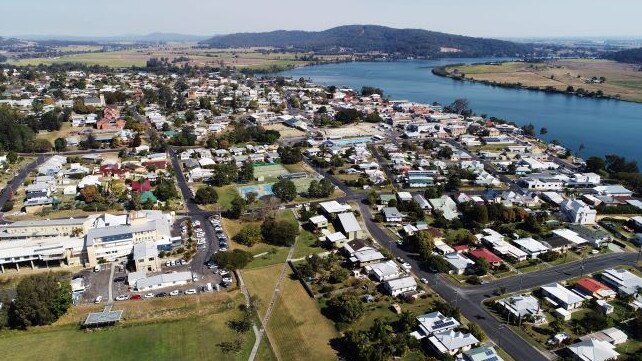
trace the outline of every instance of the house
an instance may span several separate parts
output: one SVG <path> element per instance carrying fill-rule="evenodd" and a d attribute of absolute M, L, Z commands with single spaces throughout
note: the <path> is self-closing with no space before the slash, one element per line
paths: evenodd
<path fill-rule="evenodd" d="M 615 360 L 620 354 L 614 350 L 615 346 L 607 342 L 595 339 L 589 339 L 587 340 L 578 342 L 568 347 L 569 352 L 577 361 L 602 361 Z"/>
<path fill-rule="evenodd" d="M 395 207 L 384 207 L 382 210 L 385 222 L 394 223 L 398 223 L 402 222 L 403 218 L 403 216 L 399 210 Z"/>
<path fill-rule="evenodd" d="M 393 296 L 397 296 L 407 292 L 415 291 L 417 289 L 417 285 L 414 277 L 410 276 L 399 278 L 386 281 L 383 285 L 385 291 Z"/>
<path fill-rule="evenodd" d="M 336 214 L 346 212 L 351 210 L 350 206 L 346 204 L 340 204 L 339 202 L 335 201 L 329 201 L 325 202 L 322 202 L 318 204 L 321 209 L 325 214 L 330 216 Z"/>
<path fill-rule="evenodd" d="M 457 207 L 455 202 L 447 195 L 444 195 L 439 198 L 429 199 L 431 205 L 435 211 L 439 211 L 447 220 L 452 220 L 458 217 Z"/>
<path fill-rule="evenodd" d="M 635 295 L 642 287 L 642 278 L 624 269 L 606 269 L 601 275 L 601 280 L 606 284 L 616 289 L 620 295 Z"/>
<path fill-rule="evenodd" d="M 545 317 L 541 309 L 538 299 L 528 293 L 524 295 L 517 295 L 498 300 L 496 304 L 500 305 L 503 309 L 515 319 L 522 318 L 529 319 L 533 322 L 538 323 L 546 321 Z"/>
<path fill-rule="evenodd" d="M 465 361 L 505 361 L 501 356 L 499 356 L 494 347 L 490 346 L 482 346 L 463 352 L 463 357 Z"/>
<path fill-rule="evenodd" d="M 448 263 L 451 269 L 451 273 L 459 275 L 463 274 L 469 266 L 474 265 L 474 261 L 471 260 L 463 255 L 459 253 L 450 253 L 443 256 L 444 260 Z"/>
<path fill-rule="evenodd" d="M 548 302 L 555 306 L 559 306 L 565 310 L 568 311 L 581 307 L 584 300 L 584 298 L 559 284 L 560 283 L 551 283 L 541 287 L 542 292 Z"/>
<path fill-rule="evenodd" d="M 559 253 L 563 253 L 567 251 L 573 247 L 574 243 L 561 236 L 556 235 L 546 239 L 541 242 L 550 249 L 549 250 Z"/>
<path fill-rule="evenodd" d="M 627 189 L 621 185 L 605 185 L 601 186 L 597 186 L 593 188 L 593 191 L 598 194 L 616 197 L 632 197 L 633 192 Z"/>
<path fill-rule="evenodd" d="M 588 277 L 583 277 L 576 281 L 575 287 L 578 291 L 584 294 L 589 295 L 599 300 L 613 300 L 616 296 L 616 292 L 601 282 L 595 279 Z"/>
<path fill-rule="evenodd" d="M 611 241 L 611 235 L 608 233 L 600 229 L 596 229 L 588 227 L 578 224 L 571 224 L 566 227 L 570 230 L 574 232 L 581 238 L 591 243 L 594 247 L 598 248 L 607 243 Z"/>
<path fill-rule="evenodd" d="M 524 238 L 518 239 L 513 241 L 519 248 L 528 254 L 530 258 L 536 258 L 540 255 L 547 252 L 550 249 L 546 245 L 530 237 L 526 237 L 528 238 Z"/>
<path fill-rule="evenodd" d="M 492 267 L 498 267 L 502 264 L 503 260 L 499 257 L 487 249 L 482 247 L 483 248 L 478 248 L 471 251 L 469 253 L 471 257 L 477 260 L 482 259 L 486 260 Z"/>
<path fill-rule="evenodd" d="M 346 236 L 341 232 L 334 232 L 336 233 L 332 233 L 326 234 L 326 241 L 329 243 L 333 245 L 333 247 L 338 248 L 342 246 L 347 240 Z"/>
<path fill-rule="evenodd" d="M 606 329 L 599 331 L 580 337 L 580 340 L 585 341 L 592 339 L 594 339 L 602 341 L 607 342 L 612 345 L 616 345 L 624 343 L 628 340 L 628 336 L 623 332 L 619 329 L 615 327 L 611 327 Z"/>
<path fill-rule="evenodd" d="M 368 265 L 364 268 L 369 275 L 379 282 L 382 282 L 397 278 L 401 276 L 402 272 L 394 261 L 389 260 L 384 262 L 376 263 Z"/>
<path fill-rule="evenodd" d="M 311 217 L 308 221 L 313 227 L 315 229 L 327 228 L 328 224 L 328 221 L 326 217 L 322 215 L 318 215 Z"/>
<path fill-rule="evenodd" d="M 459 332 L 453 330 L 449 331 L 437 333 L 428 339 L 431 346 L 440 354 L 445 354 L 454 355 L 460 352 L 470 350 L 472 346 L 478 344 L 479 340 L 469 333 Z"/>
<path fill-rule="evenodd" d="M 386 257 L 378 251 L 371 247 L 364 247 L 352 253 L 349 258 L 350 262 L 360 267 L 363 267 L 367 265 L 380 262 L 386 259 Z"/>
<path fill-rule="evenodd" d="M 425 210 L 429 210 L 432 208 L 426 198 L 424 198 L 424 196 L 420 194 L 417 194 L 413 195 L 413 200 L 418 204 L 421 209 Z"/>
<path fill-rule="evenodd" d="M 146 192 L 151 190 L 151 183 L 149 179 L 145 179 L 145 180 L 141 182 L 137 181 L 132 181 L 131 186 L 132 191 L 137 192 Z"/>
<path fill-rule="evenodd" d="M 573 199 L 575 200 L 568 200 L 561 203 L 560 208 L 561 213 L 570 221 L 568 222 L 583 224 L 595 224 L 596 221 L 597 211 L 593 209 L 582 201 Z"/>
<path fill-rule="evenodd" d="M 411 193 L 407 192 L 397 192 L 397 197 L 400 202 L 408 202 L 413 200 Z"/>
<path fill-rule="evenodd" d="M 338 214 L 338 220 L 340 226 L 349 241 L 350 240 L 360 238 L 363 232 L 355 216 L 352 212 L 346 212 Z"/>
<path fill-rule="evenodd" d="M 417 317 L 418 327 L 418 331 L 412 333 L 412 336 L 419 339 L 433 335 L 434 333 L 450 331 L 460 326 L 460 322 L 452 317 L 446 317 L 441 312 L 437 311 L 426 314 Z"/>

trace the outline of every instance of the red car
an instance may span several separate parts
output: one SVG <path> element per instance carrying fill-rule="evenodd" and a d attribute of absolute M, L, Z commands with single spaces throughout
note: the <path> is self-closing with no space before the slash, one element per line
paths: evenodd
<path fill-rule="evenodd" d="M 141 299 L 141 295 L 139 294 L 134 294 L 129 298 L 132 300 L 137 300 Z"/>

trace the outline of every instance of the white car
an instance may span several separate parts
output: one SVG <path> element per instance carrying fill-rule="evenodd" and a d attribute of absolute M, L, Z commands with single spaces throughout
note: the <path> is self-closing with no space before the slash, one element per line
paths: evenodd
<path fill-rule="evenodd" d="M 186 295 L 190 295 L 198 293 L 196 289 L 187 289 L 189 290 L 185 290 L 184 292 Z"/>
<path fill-rule="evenodd" d="M 403 269 L 404 268 L 407 272 L 408 271 L 412 268 L 410 264 L 406 262 L 401 265 Z"/>
<path fill-rule="evenodd" d="M 176 296 L 180 295 L 180 291 L 178 290 L 174 290 L 170 292 L 169 295 L 172 296 Z"/>
<path fill-rule="evenodd" d="M 421 278 L 420 281 L 425 284 L 428 284 L 428 280 L 425 278 Z"/>
<path fill-rule="evenodd" d="M 197 243 L 197 245 L 204 245 L 206 243 L 205 240 L 198 240 Z"/>
<path fill-rule="evenodd" d="M 120 295 L 115 298 L 116 301 L 124 301 L 129 299 L 129 296 L 127 295 Z"/>
<path fill-rule="evenodd" d="M 167 266 L 165 267 L 170 267 L 171 266 L 171 262 L 170 261 L 166 261 L 165 265 Z"/>
<path fill-rule="evenodd" d="M 153 298 L 155 295 L 152 293 L 148 293 L 143 296 L 145 298 Z"/>

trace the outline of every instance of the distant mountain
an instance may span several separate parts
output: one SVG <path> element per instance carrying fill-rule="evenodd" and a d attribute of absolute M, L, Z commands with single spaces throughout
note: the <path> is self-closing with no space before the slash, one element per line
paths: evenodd
<path fill-rule="evenodd" d="M 299 31 L 286 31 L 282 30 L 262 33 L 239 33 L 219 36 L 215 36 L 202 42 L 202 45 L 219 48 L 240 47 L 273 47 L 298 51 L 313 51 L 321 53 L 338 53 L 342 51 L 363 52 L 378 51 L 392 54 L 396 53 L 411 56 L 512 56 L 530 53 L 534 48 L 530 45 L 492 39 L 470 37 L 416 29 L 396 29 L 382 26 L 368 25 L 348 25 L 317 32 Z"/>
<path fill-rule="evenodd" d="M 144 35 L 129 34 L 110 36 L 85 36 L 63 35 L 25 35 L 17 36 L 18 38 L 28 40 L 40 42 L 41 41 L 52 41 L 75 42 L 85 43 L 90 42 L 100 43 L 109 42 L 197 42 L 209 38 L 209 36 L 203 36 L 186 34 L 170 33 L 164 33 L 157 32 Z"/>
<path fill-rule="evenodd" d="M 636 64 L 642 64 L 642 48 L 632 48 L 634 49 L 629 49 L 615 52 L 611 53 L 605 55 L 606 58 L 620 62 Z"/>

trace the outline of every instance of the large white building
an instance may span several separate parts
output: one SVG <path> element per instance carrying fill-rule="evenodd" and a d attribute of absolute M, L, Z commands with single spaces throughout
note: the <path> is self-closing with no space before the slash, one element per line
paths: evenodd
<path fill-rule="evenodd" d="M 563 202 L 560 206 L 560 210 L 570 222 L 574 223 L 585 224 L 595 224 L 596 221 L 597 211 L 593 209 L 581 200 L 568 200 Z"/>

